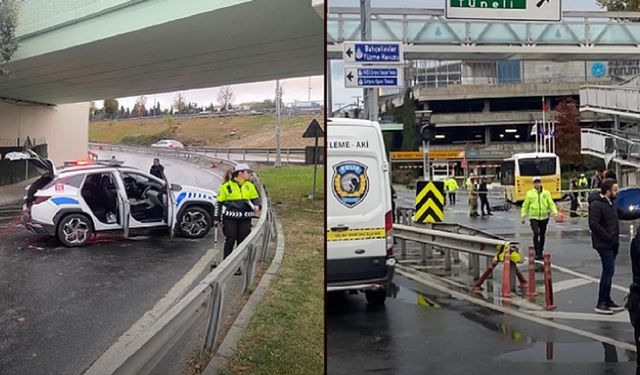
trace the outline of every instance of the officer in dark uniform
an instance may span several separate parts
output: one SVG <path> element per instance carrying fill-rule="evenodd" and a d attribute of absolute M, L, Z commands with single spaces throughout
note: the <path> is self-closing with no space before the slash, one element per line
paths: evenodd
<path fill-rule="evenodd" d="M 164 172 L 164 168 L 160 163 L 159 159 L 155 158 L 153 162 L 153 164 L 150 169 L 150 174 L 160 179 L 165 180 Z"/>
<path fill-rule="evenodd" d="M 248 236 L 251 230 L 251 220 L 260 209 L 260 198 L 257 190 L 255 186 L 250 180 L 252 171 L 247 164 L 240 164 L 234 167 L 231 178 L 221 185 L 214 213 L 214 226 L 217 226 L 221 220 L 223 224 L 223 232 L 225 236 L 224 255 L 224 259 L 231 254 L 236 243 L 239 244 Z"/>

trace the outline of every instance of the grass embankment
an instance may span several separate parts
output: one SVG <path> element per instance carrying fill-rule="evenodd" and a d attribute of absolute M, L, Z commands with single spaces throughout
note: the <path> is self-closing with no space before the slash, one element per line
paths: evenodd
<path fill-rule="evenodd" d="M 258 172 L 270 195 L 273 206 L 283 227 L 285 239 L 285 253 L 283 263 L 268 289 L 243 336 L 234 356 L 224 374 L 322 374 L 324 370 L 324 240 L 323 169 L 318 166 L 318 183 L 316 199 L 312 202 L 308 197 L 312 189 L 313 167 L 300 167 L 286 167 L 281 169 L 261 168 Z"/>
<path fill-rule="evenodd" d="M 161 139 L 176 139 L 187 145 L 221 147 L 237 147 L 241 148 L 260 147 L 275 147 L 275 116 L 271 114 L 250 116 L 236 116 L 207 118 L 166 116 L 162 118 L 152 119 L 131 119 L 115 121 L 101 121 L 91 122 L 89 126 L 89 140 L 92 142 L 137 145 L 149 145 Z M 282 116 L 282 122 L 281 135 L 282 147 L 302 147 L 313 144 L 313 139 L 303 139 L 302 136 L 311 120 L 315 117 L 322 123 L 321 116 Z M 235 128 L 237 135 L 230 135 Z"/>

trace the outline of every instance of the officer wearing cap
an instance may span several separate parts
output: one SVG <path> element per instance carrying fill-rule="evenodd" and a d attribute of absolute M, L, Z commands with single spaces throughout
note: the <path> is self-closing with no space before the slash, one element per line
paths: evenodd
<path fill-rule="evenodd" d="M 235 166 L 229 179 L 221 185 L 214 213 L 214 226 L 217 227 L 221 220 L 223 224 L 223 232 L 225 236 L 224 253 L 224 258 L 228 257 L 231 253 L 236 243 L 239 244 L 248 236 L 251 230 L 251 220 L 260 209 L 260 198 L 257 190 L 255 186 L 250 180 L 252 171 L 247 164 L 239 164 Z"/>
<path fill-rule="evenodd" d="M 578 181 L 578 187 L 580 190 L 584 190 L 589 188 L 589 181 L 584 173 L 581 173 L 580 178 Z M 588 193 L 584 192 L 579 195 L 583 196 L 586 200 L 587 194 Z"/>
<path fill-rule="evenodd" d="M 525 198 L 521 211 L 522 223 L 524 224 L 527 215 L 530 220 L 530 225 L 533 232 L 533 239 L 535 251 L 535 260 L 542 260 L 545 241 L 545 236 L 547 227 L 549 220 L 549 213 L 553 213 L 554 218 L 558 213 L 556 206 L 549 192 L 542 187 L 541 178 L 537 176 L 532 179 L 534 187 L 527 192 Z"/>

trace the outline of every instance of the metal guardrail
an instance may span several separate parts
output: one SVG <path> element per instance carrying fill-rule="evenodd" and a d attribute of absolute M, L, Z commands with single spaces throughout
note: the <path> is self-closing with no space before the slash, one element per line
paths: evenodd
<path fill-rule="evenodd" d="M 188 146 L 184 149 L 173 149 L 153 148 L 141 146 L 120 145 L 96 143 L 91 143 L 91 147 L 96 147 L 103 150 L 115 150 L 119 149 L 128 150 L 142 150 L 146 153 L 166 154 L 176 156 L 180 156 L 186 153 L 193 156 L 194 153 L 211 154 L 216 158 L 223 158 L 227 160 L 247 161 L 247 156 L 253 156 L 264 157 L 266 162 L 271 162 L 276 160 L 277 148 L 228 148 L 206 147 Z M 305 148 L 281 148 L 281 157 L 283 162 L 292 163 L 303 163 L 305 160 Z"/>
<path fill-rule="evenodd" d="M 407 241 L 415 242 L 422 245 L 420 263 L 426 266 L 428 259 L 433 258 L 433 251 L 440 249 L 444 254 L 444 271 L 450 271 L 452 267 L 452 260 L 459 261 L 459 251 L 469 254 L 469 269 L 474 280 L 480 278 L 480 258 L 484 257 L 487 261 L 487 266 L 495 259 L 499 252 L 509 248 L 511 252 L 518 251 L 519 242 L 510 241 L 495 235 L 478 230 L 473 228 L 451 223 L 435 223 L 425 227 L 420 227 L 401 224 L 394 224 L 394 237 L 400 241 L 401 250 L 400 252 L 401 258 L 406 258 Z"/>
<path fill-rule="evenodd" d="M 161 362 L 169 355 L 171 350 L 194 325 L 198 319 L 206 319 L 206 331 L 199 336 L 203 338 L 202 349 L 213 351 L 222 340 L 219 336 L 223 315 L 223 303 L 225 295 L 225 287 L 240 266 L 243 271 L 243 283 L 242 292 L 246 293 L 255 281 L 258 262 L 267 260 L 269 244 L 276 236 L 276 221 L 270 207 L 270 203 L 266 190 L 257 176 L 256 182 L 262 201 L 262 210 L 258 221 L 247 238 L 209 274 L 171 308 L 163 314 L 142 334 L 115 357 L 107 359 L 100 358 L 85 374 L 146 374 L 162 372 Z M 173 151 L 122 146 L 111 146 L 110 150 L 118 150 L 130 152 L 137 152 L 179 158 L 195 162 L 211 163 L 217 160 L 199 154 L 187 151 Z M 235 164 L 229 160 L 223 160 L 224 163 Z"/>

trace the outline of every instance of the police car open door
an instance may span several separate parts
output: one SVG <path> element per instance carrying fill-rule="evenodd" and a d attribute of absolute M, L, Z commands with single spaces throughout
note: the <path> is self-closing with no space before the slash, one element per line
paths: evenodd
<path fill-rule="evenodd" d="M 169 229 L 170 238 L 174 238 L 175 228 L 175 208 L 176 210 L 175 200 L 173 194 L 173 188 L 180 190 L 179 186 L 171 184 L 165 179 L 165 193 L 166 197 L 165 202 L 165 220 Z"/>
<path fill-rule="evenodd" d="M 128 198 L 124 189 L 119 187 L 118 192 L 118 199 L 119 211 L 121 216 L 120 220 L 122 224 L 123 234 L 125 238 L 129 238 L 130 225 L 131 211 L 131 206 Z"/>

